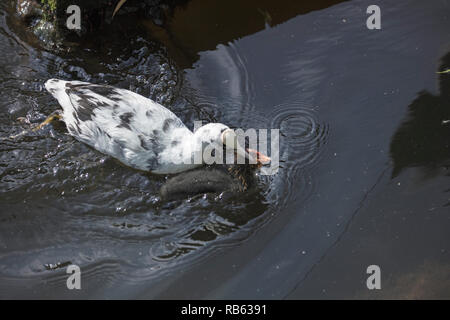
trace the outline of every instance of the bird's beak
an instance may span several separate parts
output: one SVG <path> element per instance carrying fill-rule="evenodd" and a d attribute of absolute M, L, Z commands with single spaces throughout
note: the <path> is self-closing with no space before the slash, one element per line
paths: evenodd
<path fill-rule="evenodd" d="M 255 164 L 259 167 L 263 165 L 268 164 L 271 160 L 271 158 L 254 149 L 246 148 L 245 149 L 240 146 L 237 147 L 236 152 L 237 155 L 249 160 L 250 164 Z"/>
<path fill-rule="evenodd" d="M 247 150 L 246 148 L 247 154 L 254 156 L 252 157 L 256 158 L 256 160 L 258 165 L 263 165 L 268 164 L 271 160 L 271 158 L 263 154 L 256 150 L 248 148 Z"/>

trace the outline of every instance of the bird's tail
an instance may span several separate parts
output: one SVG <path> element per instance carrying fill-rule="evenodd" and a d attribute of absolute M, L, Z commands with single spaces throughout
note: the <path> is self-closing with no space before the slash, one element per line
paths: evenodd
<path fill-rule="evenodd" d="M 45 82 L 45 86 L 46 90 L 56 98 L 64 110 L 66 106 L 70 108 L 71 104 L 70 99 L 66 91 L 66 84 L 68 81 L 61 80 L 57 79 L 50 79 Z"/>

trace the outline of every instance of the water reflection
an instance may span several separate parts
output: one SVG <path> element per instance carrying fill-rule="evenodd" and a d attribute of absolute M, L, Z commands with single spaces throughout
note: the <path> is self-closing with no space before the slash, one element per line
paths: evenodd
<path fill-rule="evenodd" d="M 409 167 L 423 167 L 432 171 L 442 166 L 446 166 L 450 165 L 450 121 L 450 74 L 442 72 L 439 76 L 439 84 L 440 94 L 436 96 L 426 91 L 419 92 L 418 96 L 409 106 L 409 111 L 408 118 L 400 127 L 393 136 L 390 148 L 390 151 L 394 164 L 392 175 L 395 177 L 400 173 L 402 169 Z M 446 70 L 450 65 L 450 52 L 442 58 L 442 64 L 439 70 Z"/>
<path fill-rule="evenodd" d="M 184 5 L 176 7 L 172 17 L 167 23 L 164 29 L 154 25 L 150 20 L 142 21 L 143 25 L 150 30 L 153 37 L 169 48 L 171 54 L 178 58 L 177 61 L 181 67 L 189 67 L 198 60 L 200 52 L 216 49 L 219 45 L 228 43 L 248 35 L 254 34 L 267 28 L 274 27 L 298 15 L 329 7 L 345 1 L 341 0 L 297 1 L 283 0 L 279 1 L 263 0 L 257 0 L 241 1 L 237 0 L 225 1 L 191 0 Z"/>

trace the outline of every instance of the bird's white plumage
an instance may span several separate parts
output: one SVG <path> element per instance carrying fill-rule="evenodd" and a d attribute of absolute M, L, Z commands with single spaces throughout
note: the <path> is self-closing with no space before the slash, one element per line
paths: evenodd
<path fill-rule="evenodd" d="M 77 81 L 66 81 L 54 79 L 50 79 L 45 84 L 46 89 L 56 98 L 63 109 L 63 118 L 71 135 L 101 152 L 112 156 L 131 167 L 155 173 L 175 173 L 191 169 L 201 164 L 192 162 L 194 150 L 202 147 L 204 143 L 219 143 L 220 133 L 229 127 L 221 124 L 210 124 L 202 127 L 194 133 L 189 130 L 175 114 L 161 105 L 134 92 L 105 85 L 100 85 Z"/>

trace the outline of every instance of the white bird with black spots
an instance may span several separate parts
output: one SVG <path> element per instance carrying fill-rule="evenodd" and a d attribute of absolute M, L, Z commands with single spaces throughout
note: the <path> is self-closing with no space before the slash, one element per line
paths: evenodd
<path fill-rule="evenodd" d="M 260 162 L 271 160 L 257 151 L 245 149 L 239 146 L 235 132 L 226 125 L 218 123 L 210 123 L 201 127 L 194 132 L 190 131 L 175 114 L 163 106 L 151 100 L 131 91 L 110 86 L 77 81 L 67 81 L 55 79 L 50 79 L 45 84 L 45 88 L 57 99 L 63 110 L 60 115 L 65 123 L 70 134 L 78 140 L 87 144 L 101 152 L 116 158 L 125 164 L 131 167 L 157 174 L 170 174 L 185 171 L 203 165 L 195 161 L 195 153 L 208 146 L 213 149 L 233 148 L 235 153 L 245 158 Z"/>

